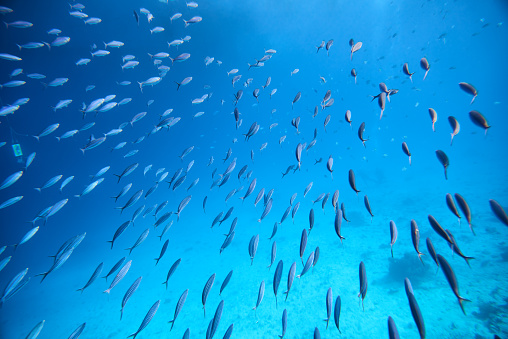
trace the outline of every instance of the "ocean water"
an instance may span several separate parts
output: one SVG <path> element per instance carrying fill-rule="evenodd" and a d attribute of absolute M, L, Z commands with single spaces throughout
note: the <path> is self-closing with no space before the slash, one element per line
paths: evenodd
<path fill-rule="evenodd" d="M 124 338 L 136 332 L 152 305 L 160 300 L 158 311 L 136 338 L 181 338 L 189 328 L 191 338 L 203 338 L 221 300 L 224 306 L 214 337 L 221 339 L 233 324 L 232 338 L 274 338 L 282 334 L 282 314 L 287 310 L 286 338 L 312 338 L 317 328 L 322 338 L 389 338 L 387 320 L 391 315 L 402 338 L 420 337 L 404 287 L 404 278 L 410 279 L 428 338 L 508 338 L 508 228 L 491 212 L 490 198 L 508 209 L 507 134 L 506 67 L 508 7 L 506 1 L 265 1 L 199 1 L 195 9 L 183 1 L 111 1 L 83 0 L 83 13 L 103 20 L 92 26 L 73 16 L 67 1 L 38 2 L 22 0 L 1 2 L 14 11 L 0 15 L 6 23 L 22 20 L 34 23 L 29 28 L 0 27 L 0 52 L 21 57 L 21 61 L 0 60 L 0 84 L 22 79 L 26 85 L 0 88 L 1 107 L 23 98 L 31 99 L 13 114 L 0 117 L 0 183 L 15 172 L 24 171 L 19 181 L 0 191 L 0 203 L 20 195 L 23 199 L 0 210 L 0 246 L 7 246 L 0 258 L 13 257 L 0 272 L 0 291 L 2 295 L 13 278 L 27 267 L 26 285 L 3 303 L 0 312 L 0 338 L 25 338 L 40 321 L 45 321 L 38 338 L 68 338 L 81 324 L 86 323 L 80 338 Z M 442 270 L 433 262 L 425 243 L 428 237 L 453 269 L 464 304 L 464 314 Z M 167 52 L 171 58 L 190 52 L 190 58 L 182 62 L 160 59 L 170 69 L 157 85 L 140 88 L 138 83 L 161 75 L 149 54 Z M 87 233 L 65 263 L 41 280 L 40 273 L 48 272 L 60 247 L 70 238 Z M 445 204 L 446 193 L 462 195 L 470 208 L 474 235 L 462 210 L 460 223 Z M 113 103 L 130 97 L 133 101 L 105 112 L 82 113 L 82 104 L 114 94 Z M 430 226 L 428 214 L 451 232 L 464 255 L 474 257 L 468 264 Z M 51 42 L 57 37 L 46 32 L 55 27 L 71 39 L 66 45 L 19 50 L 16 44 Z M 123 257 L 133 262 L 125 277 L 107 294 L 116 272 L 106 280 L 102 278 Z M 124 126 L 120 134 L 107 136 L 101 146 L 81 152 L 90 140 L 102 136 L 142 112 L 148 112 L 140 121 Z M 318 246 L 319 258 L 312 268 L 294 282 L 286 298 L 289 267 L 295 262 L 297 276 Z M 334 228 L 335 214 L 331 197 L 337 189 L 349 222 L 341 221 L 341 242 Z M 397 91 L 387 102 L 381 119 L 377 98 L 380 82 Z M 66 198 L 66 205 L 46 221 L 31 222 L 40 211 Z M 254 201 L 261 189 L 273 190 L 271 211 L 259 222 L 264 209 L 263 199 L 255 206 Z M 276 234 L 269 240 L 275 223 L 279 223 L 295 192 L 299 210 L 279 225 Z M 167 109 L 174 109 L 167 117 L 182 118 L 174 126 L 151 133 Z M 110 247 L 114 232 L 144 204 L 146 208 Z M 91 177 L 106 166 L 111 166 L 98 186 L 83 197 L 75 197 L 96 179 Z M 316 139 L 315 147 L 302 151 L 300 168 L 282 177 L 289 165 L 297 168 L 296 145 L 309 143 Z M 125 43 L 121 48 L 106 48 L 111 54 L 95 58 L 89 54 L 113 39 Z M 491 127 L 487 133 L 469 119 L 469 111 L 481 111 Z M 362 306 L 360 299 L 359 263 L 364 262 L 368 286 Z M 120 321 L 123 295 L 139 276 L 142 282 L 127 303 Z M 227 183 L 210 188 L 236 157 L 236 166 Z M 411 219 L 419 226 L 421 263 L 411 238 Z M 273 285 L 275 269 L 280 260 L 284 263 L 276 300 Z M 177 189 L 167 183 L 180 168 L 187 179 Z M 234 218 L 238 219 L 232 243 L 219 253 Z M 340 333 L 334 322 L 333 309 L 336 297 L 341 296 Z M 121 69 L 123 55 L 133 54 L 139 65 L 132 69 Z M 435 150 L 443 150 L 449 158 L 446 180 Z M 94 127 L 59 141 L 55 138 L 94 121 Z M 202 291 L 212 273 L 215 278 L 203 312 Z M 450 145 L 450 115 L 460 123 L 460 131 Z M 234 94 L 243 89 L 243 96 L 236 105 L 243 123 L 236 129 Z M 460 89 L 458 82 L 469 82 L 479 91 L 476 98 Z M 104 263 L 100 277 L 80 293 L 99 263 Z M 233 213 L 220 225 L 210 226 L 217 215 L 233 207 Z M 390 220 L 396 224 L 399 236 L 390 253 Z M 60 124 L 56 131 L 37 140 L 33 137 L 55 122 Z M 249 254 L 249 241 L 258 234 L 260 241 L 253 261 Z M 332 289 L 333 305 L 328 328 L 326 299 L 328 288 Z M 186 289 L 189 294 L 172 327 L 178 300 Z M 328 89 L 335 103 L 324 110 L 319 106 Z M 119 210 L 140 189 L 144 194 L 133 206 Z M 31 239 L 14 249 L 26 233 L 38 225 L 39 230 Z M 154 212 L 142 216 L 149 206 L 168 204 L 155 218 Z M 145 240 L 129 254 L 129 249 L 145 230 L 150 230 Z M 64 176 L 54 186 L 35 191 L 56 175 Z M 300 255 L 302 229 L 310 234 L 301 259 Z M 69 78 L 61 87 L 44 86 L 55 78 Z M 63 99 L 72 99 L 70 106 L 54 111 L 52 107 Z M 348 171 L 355 171 L 357 193 L 349 186 Z M 182 261 L 164 287 L 169 269 L 178 258 Z M 419 60 L 425 57 L 431 66 L 425 79 Z M 149 197 L 144 196 L 166 171 L 167 176 Z M 118 176 L 131 164 L 139 164 L 132 173 L 118 180 Z M 171 218 L 154 229 L 156 219 L 171 211 Z M 262 67 L 248 67 L 266 55 L 273 55 Z M 178 205 L 187 196 L 193 197 L 177 218 Z M 133 187 L 115 203 L 114 197 L 130 182 Z M 260 130 L 248 140 L 244 137 L 254 122 Z M 261 282 L 265 282 L 265 295 L 255 311 Z M 438 116 L 434 132 L 428 109 L 434 108 Z M 183 19 L 201 16 L 203 21 L 185 26 Z M 331 193 L 326 205 L 315 201 L 321 193 Z M 219 289 L 230 270 L 232 279 L 219 296 Z M 350 38 L 363 46 L 351 56 Z M 177 47 L 167 43 L 187 36 L 192 38 Z M 170 241 L 165 255 L 155 264 L 165 240 Z M 257 184 L 251 195 L 241 201 L 254 178 Z M 357 135 L 362 121 L 365 125 L 364 146 Z M 404 141 L 411 150 L 411 164 L 401 148 Z M 273 242 L 277 248 L 274 266 L 269 268 Z M 233 85 L 231 70 L 237 68 L 241 79 Z M 316 51 L 319 44 L 334 39 L 330 48 Z M 69 175 L 75 178 L 60 192 L 60 185 Z M 145 8 L 154 16 L 150 23 L 139 8 Z M 15 157 L 12 145 L 19 145 L 24 155 Z M 312 208 L 316 218 L 310 233 L 309 214 Z M 190 76 L 193 81 L 177 89 L 177 83 Z M 25 169 L 28 154 L 37 153 L 31 165 Z M 47 76 L 40 80 L 26 77 L 33 72 Z M 20 67 L 24 73 L 10 79 L 10 73 Z M 80 58 L 90 58 L 88 65 L 75 65 Z M 413 81 L 402 71 L 407 61 Z M 363 203 L 368 195 L 373 218 Z M 156 25 L 166 29 L 159 33 L 149 33 Z M 345 119 L 346 110 L 351 110 L 351 126 Z M 332 173 L 327 168 L 328 157 L 333 157 Z M 190 103 L 208 93 L 202 104 Z M 193 150 L 180 160 L 183 151 L 193 145 Z M 238 192 L 226 202 L 225 197 L 235 188 Z M 299 117 L 298 132 L 290 121 Z M 247 171 L 238 179 L 239 170 L 247 164 Z M 213 63 L 205 66 L 205 57 L 214 57 Z M 120 142 L 128 143 L 122 149 L 112 150 Z M 159 239 L 165 226 L 172 222 L 170 229 Z M 139 150 L 134 156 L 124 157 L 131 150 Z M 353 67 L 357 73 L 356 83 L 350 72 Z M 312 182 L 312 187 L 305 197 L 304 190 Z M 291 105 L 298 91 L 302 97 Z M 252 95 L 259 88 L 259 101 Z M 169 20 L 177 12 L 183 17 Z"/>

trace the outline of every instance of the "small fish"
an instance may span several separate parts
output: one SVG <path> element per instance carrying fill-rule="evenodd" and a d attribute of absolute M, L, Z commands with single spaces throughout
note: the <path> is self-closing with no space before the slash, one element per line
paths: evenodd
<path fill-rule="evenodd" d="M 413 219 L 412 219 L 410 225 L 411 223 L 411 236 L 413 244 L 414 247 L 418 255 L 418 257 L 422 263 L 423 264 L 424 264 L 423 259 L 420 257 L 424 254 L 423 253 L 419 251 L 419 245 L 420 235 L 418 227 L 416 221 Z"/>
<path fill-rule="evenodd" d="M 403 142 L 402 145 L 402 149 L 405 154 L 409 157 L 409 163 L 411 167 L 411 152 L 409 150 L 406 142 Z"/>
<path fill-rule="evenodd" d="M 188 293 L 189 290 L 187 288 L 182 294 L 179 299 L 175 309 L 174 318 L 171 320 L 167 322 L 172 324 L 171 325 L 170 331 L 171 331 L 178 316 L 186 300 Z"/>
<path fill-rule="evenodd" d="M 359 42 L 355 43 L 355 44 L 351 46 L 351 49 L 350 60 L 352 60 L 353 54 L 354 53 L 360 49 L 361 49 L 362 45 L 362 42 Z"/>
<path fill-rule="evenodd" d="M 436 153 L 436 155 L 439 161 L 443 166 L 444 168 L 445 179 L 447 180 L 447 169 L 449 166 L 449 160 L 446 154 L 441 150 L 437 150 Z"/>
<path fill-rule="evenodd" d="M 358 295 L 359 298 L 361 298 L 362 304 L 362 309 L 364 310 L 363 302 L 367 293 L 368 285 L 366 274 L 366 270 L 363 261 L 361 261 L 359 267 L 359 273 L 360 291 Z"/>
<path fill-rule="evenodd" d="M 352 169 L 350 169 L 349 172 L 349 183 L 352 189 L 358 194 L 360 191 L 361 190 L 357 190 L 355 180 L 355 175 Z"/>
<path fill-rule="evenodd" d="M 149 310 L 137 331 L 129 336 L 127 337 L 133 337 L 133 339 L 135 339 L 138 334 L 145 328 L 146 328 L 154 316 L 158 309 L 160 304 L 160 300 L 157 300 L 152 306 Z"/>
<path fill-rule="evenodd" d="M 458 134 L 460 131 L 460 125 L 456 118 L 452 116 L 450 116 L 449 115 L 448 120 L 452 128 L 451 138 L 451 142 L 450 145 L 452 145 L 454 136 Z"/>
<path fill-rule="evenodd" d="M 426 333 L 424 321 L 419 306 L 413 293 L 406 293 L 408 298 L 409 303 L 411 312 L 414 320 L 417 326 L 420 336 L 420 338 L 424 339 L 426 337 Z"/>
<path fill-rule="evenodd" d="M 424 70 L 425 70 L 425 72 L 423 80 L 425 80 L 426 77 L 430 68 L 430 66 L 427 59 L 424 57 L 425 58 L 421 58 L 420 63 L 421 68 Z"/>
<path fill-rule="evenodd" d="M 471 104 L 473 103 L 478 94 L 478 92 L 474 86 L 468 83 L 464 82 L 460 82 L 459 85 L 460 88 L 467 93 L 471 95 L 473 95 L 473 97 L 470 103 Z"/>
<path fill-rule="evenodd" d="M 493 212 L 499 220 L 507 226 L 508 226 L 508 216 L 501 205 L 496 201 L 492 199 L 490 199 L 489 202 L 491 208 Z"/>
<path fill-rule="evenodd" d="M 390 242 L 392 258 L 393 258 L 393 246 L 395 243 L 397 239 L 398 233 L 397 228 L 394 221 L 392 219 L 390 222 L 390 228 L 391 242 Z"/>
<path fill-rule="evenodd" d="M 263 280 L 260 285 L 259 292 L 258 290 L 258 295 L 256 305 L 257 306 L 253 307 L 253 310 L 257 310 L 264 296 L 265 287 L 265 283 L 264 280 Z"/>
<path fill-rule="evenodd" d="M 430 108 L 428 109 L 432 122 L 432 128 L 434 132 L 435 130 L 435 124 L 437 120 L 437 115 L 436 111 L 432 108 Z"/>
<path fill-rule="evenodd" d="M 486 119 L 480 112 L 474 110 L 469 112 L 469 116 L 472 122 L 476 125 L 480 127 L 484 128 L 485 132 L 485 136 L 487 134 L 487 130 L 491 127 L 488 123 Z"/>
<path fill-rule="evenodd" d="M 403 73 L 409 76 L 410 79 L 412 84 L 413 81 L 412 78 L 412 74 L 413 76 L 414 72 L 413 73 L 409 72 L 408 65 L 408 63 L 404 63 L 403 68 Z"/>
<path fill-rule="evenodd" d="M 453 292 L 457 298 L 461 308 L 465 315 L 465 311 L 463 305 L 463 301 L 471 301 L 460 296 L 459 288 L 457 279 L 452 268 L 445 258 L 439 254 L 437 254 L 437 257 L 441 268 Z"/>
<path fill-rule="evenodd" d="M 111 283 L 109 288 L 102 292 L 109 294 L 111 290 L 112 289 L 123 279 L 129 270 L 131 266 L 132 262 L 132 260 L 130 260 L 123 266 L 117 274 L 114 279 Z"/>

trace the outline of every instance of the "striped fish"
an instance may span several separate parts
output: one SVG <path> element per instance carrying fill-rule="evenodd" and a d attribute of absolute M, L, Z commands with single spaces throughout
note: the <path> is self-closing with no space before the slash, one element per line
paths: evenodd
<path fill-rule="evenodd" d="M 253 310 L 257 310 L 264 296 L 265 287 L 265 283 L 264 280 L 263 280 L 260 285 L 259 292 L 258 290 L 258 295 L 256 305 L 257 306 L 253 307 Z"/>
<path fill-rule="evenodd" d="M 72 333 L 69 337 L 68 339 L 75 339 L 79 338 L 79 337 L 82 333 L 83 332 L 86 325 L 86 322 L 82 324 L 74 331 Z"/>
<path fill-rule="evenodd" d="M 52 266 L 47 272 L 36 275 L 37 276 L 42 275 L 43 277 L 41 280 L 41 284 L 48 274 L 62 266 L 68 259 L 72 253 L 74 249 L 75 248 L 70 248 L 59 257 L 57 259 Z"/>
<path fill-rule="evenodd" d="M 288 274 L 287 287 L 287 291 L 283 292 L 286 296 L 285 300 L 287 300 L 288 295 L 292 285 L 295 277 L 296 267 L 296 262 L 293 262 L 292 266 L 291 266 L 289 271 Z"/>
<path fill-rule="evenodd" d="M 158 258 L 153 259 L 156 260 L 156 266 L 161 258 L 162 258 L 166 251 L 169 243 L 169 239 L 167 240 L 166 240 L 162 247 L 161 252 Z"/>
<path fill-rule="evenodd" d="M 152 306 L 149 310 L 137 331 L 129 336 L 128 337 L 128 338 L 132 337 L 135 339 L 138 334 L 148 325 L 154 316 L 158 309 L 160 304 L 160 300 L 157 300 Z"/>
<path fill-rule="evenodd" d="M 189 290 L 187 288 L 182 294 L 180 297 L 175 309 L 174 318 L 174 319 L 169 321 L 167 322 L 172 324 L 171 325 L 170 331 L 171 331 L 178 316 L 186 300 L 188 293 Z"/>
<path fill-rule="evenodd" d="M 202 294 L 202 302 L 204 311 L 204 315 L 206 318 L 206 309 L 205 307 L 208 295 L 213 285 L 215 278 L 216 274 L 214 273 L 207 281 L 203 289 Z"/>
<path fill-rule="evenodd" d="M 149 229 L 146 229 L 139 237 L 132 247 L 125 249 L 128 250 L 129 250 L 129 255 L 131 254 L 132 250 L 138 246 L 147 238 L 149 231 Z"/>
<path fill-rule="evenodd" d="M 283 339 L 285 335 L 287 327 L 287 309 L 284 309 L 282 316 L 282 335 L 279 335 L 279 338 Z"/>
<path fill-rule="evenodd" d="M 107 278 L 111 275 L 122 266 L 126 259 L 127 258 L 123 257 L 114 265 L 106 276 L 105 276 L 101 278 L 105 278 L 107 282 Z"/>
<path fill-rule="evenodd" d="M 81 293 L 95 281 L 102 271 L 103 267 L 103 262 L 101 262 L 95 270 L 94 272 L 88 281 L 85 285 L 85 286 L 75 291 L 81 291 Z"/>
<path fill-rule="evenodd" d="M 327 318 L 323 320 L 326 321 L 326 328 L 327 330 L 328 326 L 331 315 L 333 304 L 332 288 L 330 287 L 327 292 L 326 298 L 326 302 Z"/>
<path fill-rule="evenodd" d="M 248 246 L 249 253 L 251 260 L 251 264 L 252 266 L 253 262 L 255 255 L 256 254 L 259 241 L 259 235 L 257 235 L 252 237 L 249 243 L 249 248 Z"/>
<path fill-rule="evenodd" d="M 166 281 L 162 283 L 165 284 L 167 290 L 168 284 L 168 282 L 171 277 L 172 276 L 179 265 L 181 261 L 181 258 L 178 258 L 173 264 L 168 272 L 166 280 Z"/>
<path fill-rule="evenodd" d="M 225 288 L 228 284 L 232 276 L 233 272 L 233 270 L 231 270 L 226 277 L 221 286 L 219 295 L 221 295 L 221 294 Z"/>
<path fill-rule="evenodd" d="M 131 221 L 126 221 L 119 227 L 118 228 L 115 233 L 112 240 L 110 241 L 106 241 L 111 243 L 111 249 L 113 249 L 113 246 L 115 241 L 126 229 L 129 225 L 130 225 Z"/>
<path fill-rule="evenodd" d="M 212 339 L 220 323 L 224 306 L 224 302 L 222 299 L 221 301 L 217 307 L 214 317 L 210 323 L 211 323 L 210 332 L 208 336 L 208 330 L 207 333 L 207 339 Z"/>
<path fill-rule="evenodd" d="M 107 293 L 109 294 L 112 288 L 114 288 L 125 276 L 129 270 L 131 266 L 132 262 L 132 259 L 125 264 L 115 277 L 110 286 L 107 290 L 103 291 L 103 293 Z"/>
<path fill-rule="evenodd" d="M 122 320 L 123 315 L 123 311 L 125 306 L 127 302 L 138 288 L 142 279 L 142 277 L 140 277 L 135 280 L 135 281 L 129 288 L 126 292 L 123 298 L 122 302 L 121 315 L 120 320 Z"/>
<path fill-rule="evenodd" d="M 279 287 L 282 274 L 283 270 L 283 261 L 281 260 L 279 261 L 274 274 L 273 285 L 273 289 L 276 300 L 276 308 L 278 307 L 277 302 L 277 292 Z"/>
<path fill-rule="evenodd" d="M 42 330 L 45 323 L 45 320 L 43 320 L 37 324 L 30 332 L 27 336 L 26 339 L 36 339 L 39 335 Z"/>
<path fill-rule="evenodd" d="M 340 317 L 341 307 L 341 299 L 340 295 L 338 296 L 337 297 L 335 302 L 334 313 L 334 322 L 340 334 L 341 332 L 339 326 Z"/>

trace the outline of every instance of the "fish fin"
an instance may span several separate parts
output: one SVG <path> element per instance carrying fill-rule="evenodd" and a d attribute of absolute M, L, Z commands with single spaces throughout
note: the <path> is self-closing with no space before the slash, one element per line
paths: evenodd
<path fill-rule="evenodd" d="M 40 193 L 41 193 L 41 188 L 33 188 Z"/>
<path fill-rule="evenodd" d="M 465 301 L 470 302 L 472 302 L 471 300 L 464 298 L 463 298 L 459 296 L 458 299 L 462 312 L 463 310 L 464 315 L 466 315 L 463 305 L 464 300 Z"/>
<path fill-rule="evenodd" d="M 35 275 L 36 276 L 43 276 L 40 283 L 42 283 L 46 277 L 49 273 L 50 272 L 47 272 L 43 273 Z"/>
<path fill-rule="evenodd" d="M 171 325 L 170 331 L 171 331 L 174 325 L 175 319 L 171 320 L 167 322 L 172 324 Z"/>

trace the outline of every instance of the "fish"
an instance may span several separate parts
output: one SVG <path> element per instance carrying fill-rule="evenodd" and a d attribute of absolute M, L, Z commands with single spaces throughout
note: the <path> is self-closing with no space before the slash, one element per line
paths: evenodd
<path fill-rule="evenodd" d="M 128 338 L 132 337 L 135 339 L 138 334 L 147 326 L 155 315 L 158 309 L 160 304 L 160 300 L 157 300 L 152 306 L 149 310 L 137 331 L 129 336 L 128 337 Z"/>
<path fill-rule="evenodd" d="M 450 244 L 450 248 L 451 248 L 453 252 L 457 253 L 460 257 L 464 259 L 469 267 L 471 267 L 468 260 L 475 259 L 474 257 L 471 257 L 464 255 L 458 246 L 453 235 L 450 230 L 445 230 L 445 231 L 448 235 L 450 238 L 452 242 L 452 244 Z"/>
<path fill-rule="evenodd" d="M 26 339 L 36 339 L 39 335 L 42 330 L 45 323 L 45 320 L 43 320 L 37 324 L 30 332 L 27 336 Z"/>
<path fill-rule="evenodd" d="M 414 73 L 415 72 L 411 73 L 408 68 L 408 63 L 404 63 L 403 68 L 403 73 L 409 76 L 409 77 L 411 81 L 411 83 L 413 83 L 412 76 Z"/>
<path fill-rule="evenodd" d="M 491 199 L 490 198 L 489 203 L 491 208 L 495 216 L 503 223 L 507 226 L 508 226 L 508 216 L 501 205 L 495 200 Z"/>
<path fill-rule="evenodd" d="M 457 202 L 467 221 L 468 221 L 469 227 L 473 234 L 476 235 L 473 228 L 471 221 L 472 217 L 470 208 L 466 201 L 460 194 L 456 193 L 455 194 L 455 199 Z"/>
<path fill-rule="evenodd" d="M 282 294 L 286 294 L 286 296 L 285 300 L 287 301 L 287 298 L 292 285 L 295 277 L 296 267 L 296 262 L 293 262 L 288 273 L 287 286 L 287 290 Z"/>
<path fill-rule="evenodd" d="M 411 167 L 411 152 L 410 152 L 406 142 L 403 142 L 402 145 L 402 149 L 405 154 L 409 157 L 409 163 Z"/>
<path fill-rule="evenodd" d="M 259 240 L 259 235 L 254 235 L 256 236 L 252 236 L 251 240 L 250 240 L 248 248 L 249 254 L 251 261 L 251 265 L 252 265 L 255 255 L 257 251 Z"/>
<path fill-rule="evenodd" d="M 337 210 L 335 214 L 334 226 L 336 233 L 340 240 L 342 245 L 342 240 L 345 239 L 343 240 L 347 239 L 341 235 L 341 226 L 343 215 L 342 211 L 338 209 Z"/>
<path fill-rule="evenodd" d="M 430 68 L 430 66 L 427 59 L 424 57 L 425 58 L 421 58 L 420 63 L 421 68 L 424 70 L 425 70 L 425 72 L 423 80 L 425 80 L 426 77 Z"/>
<path fill-rule="evenodd" d="M 363 134 L 365 130 L 365 122 L 362 122 L 358 130 L 358 136 L 364 146 L 365 147 L 366 147 L 365 142 L 366 141 L 370 140 L 369 139 L 365 139 L 363 138 Z"/>
<path fill-rule="evenodd" d="M 439 270 L 439 261 L 438 263 L 437 255 L 431 240 L 429 239 L 431 238 L 427 238 L 426 241 L 427 248 L 429 252 L 430 255 L 437 265 Z"/>
<path fill-rule="evenodd" d="M 138 238 L 134 244 L 134 245 L 124 250 L 129 250 L 129 255 L 131 254 L 132 250 L 139 246 L 147 237 L 149 233 L 149 229 L 146 229 Z"/>
<path fill-rule="evenodd" d="M 182 294 L 179 299 L 175 309 L 174 318 L 171 320 L 167 322 L 172 324 L 171 325 L 170 331 L 171 331 L 178 316 L 182 308 L 185 303 L 188 293 L 189 290 L 187 288 Z"/>
<path fill-rule="evenodd" d="M 351 187 L 356 193 L 357 195 L 360 191 L 361 190 L 357 190 L 355 180 L 355 175 L 352 169 L 350 169 L 349 172 L 349 183 Z"/>
<path fill-rule="evenodd" d="M 0 190 L 4 189 L 11 186 L 12 185 L 20 179 L 23 174 L 23 171 L 19 171 L 12 174 L 3 181 L 0 185 Z"/>
<path fill-rule="evenodd" d="M 332 311 L 333 303 L 332 288 L 330 287 L 327 291 L 326 298 L 326 302 L 327 318 L 323 320 L 326 321 L 326 328 L 327 330 L 328 326 Z"/>
<path fill-rule="evenodd" d="M 458 121 L 452 116 L 450 116 L 449 115 L 448 120 L 452 128 L 451 138 L 451 142 L 450 145 L 452 145 L 454 136 L 458 134 L 460 130 L 460 125 Z"/>
<path fill-rule="evenodd" d="M 295 96 L 292 102 L 292 108 L 293 110 L 293 105 L 297 102 L 298 102 L 301 97 L 301 92 L 298 92 Z"/>
<path fill-rule="evenodd" d="M 334 322 L 340 334 L 341 332 L 339 326 L 340 317 L 341 307 L 341 299 L 340 295 L 338 296 L 337 297 L 335 302 L 334 313 Z"/>
<path fill-rule="evenodd" d="M 449 160 L 446 154 L 441 150 L 437 150 L 436 153 L 436 155 L 440 163 L 442 164 L 444 168 L 445 178 L 447 181 L 447 169 L 449 166 Z"/>
<path fill-rule="evenodd" d="M 265 283 L 264 280 L 263 280 L 260 285 L 258 293 L 257 301 L 256 302 L 256 306 L 253 307 L 253 310 L 257 310 L 264 296 L 265 287 Z"/>
<path fill-rule="evenodd" d="M 438 262 L 439 260 L 439 265 L 441 268 L 453 292 L 457 298 L 460 306 L 464 314 L 466 314 L 463 306 L 463 302 L 466 301 L 471 301 L 460 296 L 459 288 L 457 279 L 453 270 L 449 263 L 448 263 L 444 257 L 439 254 L 437 254 Z"/>
<path fill-rule="evenodd" d="M 312 266 L 314 261 L 314 252 L 311 252 L 300 274 L 295 277 L 300 278 L 305 274 L 306 273 L 307 273 Z"/>
<path fill-rule="evenodd" d="M 10 245 L 14 247 L 14 251 L 16 251 L 17 247 L 22 244 L 26 243 L 28 241 L 38 232 L 39 228 L 39 226 L 37 226 L 27 232 L 23 237 L 18 244 Z"/>
<path fill-rule="evenodd" d="M 417 326 L 420 336 L 420 338 L 424 339 L 426 337 L 426 333 L 424 321 L 419 306 L 413 293 L 406 293 L 406 294 L 408 298 L 410 309 L 414 320 Z"/>
<path fill-rule="evenodd" d="M 364 308 L 363 303 L 367 292 L 368 284 L 366 274 L 366 270 L 363 261 L 361 261 L 359 267 L 359 271 L 360 291 L 357 297 L 361 298 L 363 312 Z"/>
<path fill-rule="evenodd" d="M 117 274 L 114 279 L 111 283 L 109 288 L 102 292 L 109 294 L 112 289 L 123 279 L 129 270 L 131 266 L 132 262 L 132 260 L 130 260 L 123 266 Z"/>
<path fill-rule="evenodd" d="M 225 279 L 221 285 L 221 286 L 220 290 L 219 295 L 221 295 L 224 289 L 225 289 L 229 282 L 232 276 L 233 272 L 233 270 L 231 270 L 228 274 Z"/>
<path fill-rule="evenodd" d="M 143 190 L 139 190 L 132 196 L 131 197 L 124 206 L 120 207 L 115 207 L 115 209 L 120 209 L 121 211 L 121 215 L 123 212 L 123 210 L 134 205 L 140 198 L 143 194 Z M 103 178 L 99 179 L 102 180 L 103 180 Z"/>
<path fill-rule="evenodd" d="M 474 110 L 469 112 L 469 116 L 472 122 L 476 125 L 480 127 L 484 128 L 485 132 L 485 136 L 487 134 L 487 130 L 491 127 L 488 123 L 486 119 L 480 112 Z"/>
<path fill-rule="evenodd" d="M 390 240 L 391 251 L 392 259 L 393 257 L 393 246 L 395 243 L 397 239 L 398 233 L 396 225 L 394 221 L 392 219 L 390 222 L 390 230 L 391 242 Z"/>
<path fill-rule="evenodd" d="M 473 95 L 473 97 L 470 103 L 470 104 L 474 104 L 473 103 L 478 94 L 478 92 L 474 86 L 468 83 L 464 82 L 460 82 L 459 85 L 460 88 L 465 92 L 471 95 Z"/>
<path fill-rule="evenodd" d="M 332 39 L 330 39 L 326 44 L 325 49 L 326 47 L 327 55 L 328 57 L 329 55 L 329 50 L 333 44 L 334 40 Z"/>
<path fill-rule="evenodd" d="M 42 275 L 41 284 L 47 276 L 49 274 L 60 267 L 68 260 L 74 249 L 72 247 L 63 252 L 62 255 L 57 257 L 56 260 L 52 266 L 47 272 L 36 275 L 37 276 L 38 276 Z"/>
<path fill-rule="evenodd" d="M 169 239 L 167 240 L 166 240 L 162 247 L 161 252 L 158 258 L 153 259 L 156 260 L 156 266 L 161 258 L 162 258 L 166 251 L 169 243 Z"/>
<path fill-rule="evenodd" d="M 167 276 L 166 281 L 161 284 L 166 284 L 166 290 L 168 286 L 168 282 L 171 277 L 174 273 L 177 268 L 181 262 L 181 258 L 178 258 L 173 264 L 169 270 Z"/>
<path fill-rule="evenodd" d="M 458 211 L 452 196 L 451 194 L 447 193 L 446 196 L 446 203 L 451 212 L 458 218 L 459 224 L 460 226 L 461 216 Z"/>
<path fill-rule="evenodd" d="M 192 197 L 192 195 L 188 195 L 190 196 L 185 197 L 180 203 L 178 207 L 178 211 L 176 212 L 177 218 L 177 222 L 179 219 L 180 214 L 183 210 L 188 204 L 190 201 Z"/>
<path fill-rule="evenodd" d="M 414 247 L 418 255 L 418 257 L 422 263 L 423 264 L 424 264 L 423 259 L 420 257 L 424 254 L 423 253 L 419 251 L 419 244 L 420 236 L 419 229 L 415 220 L 413 218 L 410 223 L 411 225 L 411 237 L 413 244 Z"/>
<path fill-rule="evenodd" d="M 0 204 L 0 210 L 4 208 L 8 207 L 22 200 L 23 196 L 17 196 L 12 198 L 11 198 L 7 200 Z"/>
<path fill-rule="evenodd" d="M 69 339 L 78 339 L 80 335 L 81 335 L 85 328 L 86 324 L 86 322 L 77 327 L 68 338 Z"/>
<path fill-rule="evenodd" d="M 138 277 L 134 282 L 129 288 L 126 292 L 123 298 L 122 303 L 121 313 L 120 320 L 121 322 L 123 315 L 123 311 L 125 306 L 127 302 L 138 288 L 141 282 L 142 278 L 143 277 Z"/>
<path fill-rule="evenodd" d="M 103 268 L 103 262 L 101 262 L 94 271 L 92 275 L 87 282 L 84 287 L 81 288 L 75 291 L 80 291 L 81 293 L 94 282 L 101 273 Z"/>
<path fill-rule="evenodd" d="M 206 318 L 206 310 L 205 306 L 208 296 L 209 293 L 213 285 L 215 278 L 216 274 L 214 272 L 207 281 L 203 289 L 202 294 L 202 302 L 204 311 L 204 315 Z"/>
<path fill-rule="evenodd" d="M 280 339 L 283 339 L 285 335 L 287 328 L 287 309 L 284 309 L 282 316 L 282 334 L 280 335 L 279 336 Z"/>
<path fill-rule="evenodd" d="M 351 49 L 350 60 L 352 60 L 353 54 L 354 53 L 360 49 L 361 49 L 362 45 L 362 42 L 359 42 L 355 43 L 355 44 L 351 46 Z"/>
<path fill-rule="evenodd" d="M 107 278 L 115 272 L 122 266 L 125 261 L 125 259 L 127 258 L 123 257 L 114 265 L 106 276 L 105 276 L 101 278 L 105 278 L 107 282 L 107 279 Z"/>
<path fill-rule="evenodd" d="M 364 204 L 367 210 L 371 216 L 371 223 L 372 221 L 373 215 L 371 210 L 370 203 L 366 194 L 364 197 Z"/>

